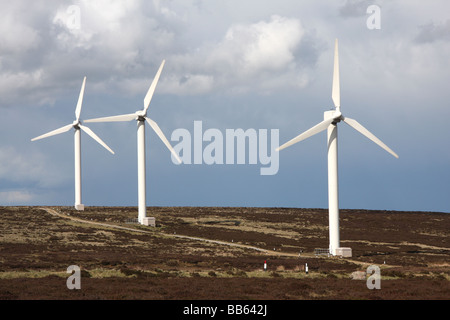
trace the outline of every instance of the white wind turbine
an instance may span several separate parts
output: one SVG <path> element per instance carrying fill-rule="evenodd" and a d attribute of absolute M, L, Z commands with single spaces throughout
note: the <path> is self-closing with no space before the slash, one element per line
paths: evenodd
<path fill-rule="evenodd" d="M 339 223 L 338 185 L 338 160 L 337 156 L 338 152 L 337 137 L 337 125 L 341 120 L 377 144 L 398 159 L 397 154 L 355 120 L 343 116 L 340 110 L 340 95 L 339 72 L 338 43 L 337 38 L 335 42 L 334 66 L 332 90 L 332 99 L 335 106 L 335 110 L 325 112 L 323 121 L 279 147 L 277 150 L 281 150 L 327 129 L 328 155 L 328 189 L 329 211 L 329 253 L 336 256 L 336 251 L 340 246 Z"/>
<path fill-rule="evenodd" d="M 181 160 L 168 141 L 155 121 L 147 117 L 147 112 L 158 81 L 165 63 L 164 59 L 146 95 L 144 99 L 144 109 L 131 114 L 120 115 L 116 116 L 99 118 L 86 120 L 86 122 L 116 122 L 137 120 L 137 135 L 138 169 L 138 219 L 139 223 L 143 224 L 146 217 L 146 176 L 145 143 L 145 121 L 149 124 L 180 164 Z"/>
<path fill-rule="evenodd" d="M 75 129 L 74 138 L 75 171 L 75 206 L 76 210 L 84 210 L 84 205 L 82 204 L 81 193 L 81 134 L 80 129 L 82 130 L 90 136 L 106 149 L 113 154 L 115 154 L 92 130 L 82 124 L 80 118 L 81 111 L 86 81 L 86 77 L 84 77 L 78 101 L 75 112 L 76 120 L 72 123 L 55 130 L 32 139 L 31 141 L 35 141 L 41 139 L 66 132 L 73 128 Z"/>

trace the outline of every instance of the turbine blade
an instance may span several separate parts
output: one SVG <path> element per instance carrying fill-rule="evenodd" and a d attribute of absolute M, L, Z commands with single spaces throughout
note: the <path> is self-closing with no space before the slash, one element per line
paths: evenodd
<path fill-rule="evenodd" d="M 149 118 L 146 118 L 146 120 L 160 138 L 163 142 L 180 164 L 182 162 L 178 155 L 173 148 L 165 136 L 162 131 L 159 127 L 156 122 L 155 122 Z"/>
<path fill-rule="evenodd" d="M 338 41 L 336 38 L 335 43 L 334 66 L 333 78 L 332 91 L 332 99 L 336 108 L 340 108 L 340 85 L 339 68 L 339 64 L 338 45 Z"/>
<path fill-rule="evenodd" d="M 377 144 L 385 150 L 394 156 L 394 157 L 399 158 L 399 156 L 392 150 L 387 146 L 380 140 L 375 136 L 359 123 L 355 120 L 350 118 L 342 117 L 342 120 L 347 124 Z"/>
<path fill-rule="evenodd" d="M 106 149 L 113 154 L 114 154 L 114 151 L 104 142 L 89 128 L 83 125 L 79 124 L 79 127 L 96 141 Z"/>
<path fill-rule="evenodd" d="M 77 122 L 78 121 L 80 117 L 82 105 L 84 94 L 86 79 L 86 77 L 84 77 L 84 78 L 80 92 L 78 101 L 77 106 L 75 112 Z"/>
<path fill-rule="evenodd" d="M 157 83 L 158 83 L 161 73 L 165 63 L 165 60 L 163 60 L 157 73 L 146 95 L 144 99 L 144 111 L 147 112 L 149 106 L 153 95 L 155 91 Z"/>
<path fill-rule="evenodd" d="M 137 116 L 134 112 L 133 114 L 128 114 L 115 116 L 98 118 L 85 120 L 84 122 L 86 123 L 99 122 L 114 122 L 129 121 L 134 120 L 138 117 Z"/>
<path fill-rule="evenodd" d="M 34 141 L 49 137 L 55 135 L 63 133 L 69 131 L 73 126 L 73 124 L 69 124 L 69 125 L 64 126 L 60 128 L 47 133 L 40 136 L 36 137 L 30 140 L 33 141 Z"/>
<path fill-rule="evenodd" d="M 327 129 L 330 124 L 334 121 L 334 118 L 330 118 L 321 122 L 315 126 L 309 129 L 276 149 L 276 151 L 279 151 L 284 149 L 294 144 L 310 137 Z"/>

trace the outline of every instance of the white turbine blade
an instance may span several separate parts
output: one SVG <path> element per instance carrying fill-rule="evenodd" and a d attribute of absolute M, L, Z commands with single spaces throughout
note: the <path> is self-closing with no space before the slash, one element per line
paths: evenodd
<path fill-rule="evenodd" d="M 134 112 L 133 114 L 128 114 L 115 116 L 98 118 L 85 120 L 84 122 L 86 123 L 99 122 L 114 122 L 129 121 L 134 120 L 138 117 L 137 116 Z"/>
<path fill-rule="evenodd" d="M 80 92 L 78 101 L 75 113 L 76 117 L 77 122 L 78 121 L 80 117 L 82 105 L 84 94 L 86 79 L 86 77 L 84 77 L 84 78 Z"/>
<path fill-rule="evenodd" d="M 334 121 L 334 118 L 330 118 L 323 121 L 299 135 L 291 140 L 287 142 L 275 150 L 278 151 L 282 150 L 294 144 L 310 137 L 327 129 L 330 124 Z"/>
<path fill-rule="evenodd" d="M 114 151 L 104 142 L 89 128 L 83 125 L 79 124 L 79 127 L 90 136 L 106 149 L 113 154 L 114 154 Z"/>
<path fill-rule="evenodd" d="M 157 73 L 146 95 L 144 99 L 144 111 L 147 112 L 149 106 L 154 93 L 161 74 L 163 68 L 165 63 L 165 60 L 163 60 Z"/>
<path fill-rule="evenodd" d="M 336 38 L 335 43 L 334 66 L 333 78 L 332 91 L 332 99 L 336 108 L 340 108 L 340 89 L 339 68 L 339 64 L 338 45 L 338 41 Z"/>
<path fill-rule="evenodd" d="M 73 124 L 70 124 L 65 126 L 47 133 L 40 136 L 36 137 L 30 140 L 33 141 L 34 141 L 49 137 L 55 135 L 63 133 L 69 131 L 73 126 Z"/>
<path fill-rule="evenodd" d="M 175 158 L 177 159 L 178 163 L 180 163 L 182 162 L 178 155 L 172 147 L 171 145 L 165 136 L 162 131 L 159 127 L 156 122 L 155 122 L 149 118 L 146 118 L 146 120 L 160 138 L 166 146 L 170 151 Z"/>
<path fill-rule="evenodd" d="M 344 117 L 342 117 L 342 120 L 347 124 L 368 138 L 377 144 L 395 157 L 398 158 L 400 157 L 392 150 L 387 146 L 380 140 L 375 136 L 359 123 L 356 120 Z"/>

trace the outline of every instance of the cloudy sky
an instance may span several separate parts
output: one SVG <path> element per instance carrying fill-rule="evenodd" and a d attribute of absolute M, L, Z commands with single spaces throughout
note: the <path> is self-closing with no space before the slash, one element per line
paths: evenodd
<path fill-rule="evenodd" d="M 400 155 L 396 159 L 345 124 L 339 124 L 339 158 L 340 208 L 351 208 L 450 212 L 450 127 L 447 122 L 450 117 L 450 9 L 448 1 L 375 0 L 307 1 L 281 0 L 276 1 L 138 0 L 99 0 L 93 1 L 20 0 L 1 2 L 0 43 L 0 205 L 74 205 L 73 131 L 31 143 L 32 138 L 72 122 L 83 77 L 87 78 L 81 119 L 131 113 L 142 109 L 144 97 L 162 60 L 166 62 L 148 113 L 159 125 L 170 141 L 177 128 L 194 135 L 194 121 L 201 121 L 203 132 L 209 129 L 225 134 L 227 129 L 279 130 L 279 140 L 270 142 L 282 144 L 321 121 L 324 113 L 332 107 L 331 93 L 334 41 L 338 37 L 341 75 L 341 109 L 344 115 L 357 120 Z M 173 164 L 169 152 L 153 131 L 146 127 L 148 206 L 259 206 L 327 208 L 327 181 L 326 132 L 321 133 L 280 152 L 278 169 L 274 175 L 261 175 L 262 158 L 255 164 Z M 83 203 L 87 206 L 137 206 L 137 173 L 136 122 L 122 123 L 92 123 L 88 125 L 116 152 L 112 155 L 82 132 Z M 203 141 L 203 149 L 211 142 Z M 367 10 L 376 6 L 380 11 Z"/>

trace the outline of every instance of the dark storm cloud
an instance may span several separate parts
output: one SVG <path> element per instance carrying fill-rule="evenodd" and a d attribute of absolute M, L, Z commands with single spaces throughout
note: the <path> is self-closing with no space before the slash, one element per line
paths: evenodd
<path fill-rule="evenodd" d="M 431 23 L 419 26 L 419 31 L 417 35 L 414 40 L 418 43 L 432 43 L 438 41 L 443 41 L 450 42 L 450 20 L 448 20 L 443 23 L 439 24 L 440 23 Z"/>
<path fill-rule="evenodd" d="M 339 8 L 339 12 L 340 16 L 347 18 L 354 17 L 362 17 L 366 15 L 366 11 L 369 6 L 375 4 L 376 1 L 370 0 L 346 0 L 346 2 Z"/>

